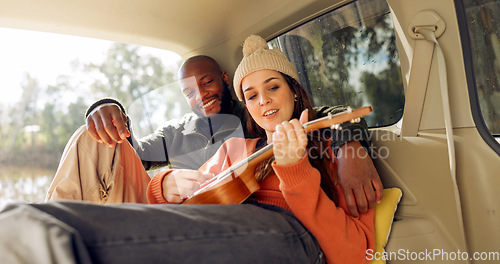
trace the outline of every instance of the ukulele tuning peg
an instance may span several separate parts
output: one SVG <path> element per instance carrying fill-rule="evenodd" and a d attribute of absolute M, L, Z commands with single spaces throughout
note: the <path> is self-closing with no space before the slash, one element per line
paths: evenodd
<path fill-rule="evenodd" d="M 341 124 L 334 124 L 336 125 L 332 125 L 331 128 L 332 129 L 338 130 L 342 130 L 342 126 L 339 125 Z"/>
<path fill-rule="evenodd" d="M 359 123 L 361 120 L 362 119 L 358 117 L 358 118 L 351 119 L 350 122 L 351 123 Z"/>

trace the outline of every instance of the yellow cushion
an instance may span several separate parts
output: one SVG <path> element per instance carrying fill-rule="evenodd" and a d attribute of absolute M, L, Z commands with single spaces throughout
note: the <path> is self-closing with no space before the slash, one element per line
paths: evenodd
<path fill-rule="evenodd" d="M 375 248 L 373 252 L 368 252 L 374 254 L 367 254 L 367 258 L 373 259 L 370 264 L 386 263 L 382 256 L 384 252 L 389 236 L 391 229 L 395 211 L 400 200 L 402 195 L 402 191 L 398 188 L 383 189 L 383 197 L 380 203 L 376 204 L 375 209 Z"/>

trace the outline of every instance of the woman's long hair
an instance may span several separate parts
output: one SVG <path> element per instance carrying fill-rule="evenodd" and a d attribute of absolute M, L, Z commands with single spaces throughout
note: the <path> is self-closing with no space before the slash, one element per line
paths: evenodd
<path fill-rule="evenodd" d="M 310 163 L 321 173 L 321 187 L 329 198 L 336 203 L 338 202 L 338 198 L 336 186 L 337 182 L 336 172 L 332 171 L 331 163 L 333 159 L 331 151 L 326 151 L 329 147 L 329 142 L 328 138 L 324 138 L 318 130 L 317 132 L 308 134 L 308 139 L 307 152 Z M 305 109 L 309 109 L 309 121 L 313 120 L 317 117 L 312 107 L 308 94 L 304 88 L 293 78 L 285 74 L 281 73 L 284 77 L 293 94 L 296 95 L 296 100 L 294 104 L 294 110 L 292 115 L 292 119 L 299 119 L 300 115 Z M 246 109 L 247 123 L 246 125 L 247 129 L 251 134 L 260 138 L 261 139 L 268 139 L 265 130 L 257 124 L 251 116 L 247 108 Z M 260 181 L 270 175 L 273 170 L 271 164 L 274 160 L 274 157 L 259 166 L 257 173 L 257 180 Z"/>

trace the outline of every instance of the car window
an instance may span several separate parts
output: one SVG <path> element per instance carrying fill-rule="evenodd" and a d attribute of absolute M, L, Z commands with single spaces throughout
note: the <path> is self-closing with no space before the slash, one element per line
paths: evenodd
<path fill-rule="evenodd" d="M 487 128 L 492 135 L 500 137 L 500 18 L 500 0 L 464 0 L 466 21 L 467 28 L 471 52 L 472 65 L 475 85 L 482 117 Z"/>
<path fill-rule="evenodd" d="M 166 122 L 181 118 L 186 114 L 193 112 L 186 101 L 179 85 L 178 81 L 173 81 L 155 89 L 150 90 L 146 93 L 142 94 L 133 101 L 127 108 L 127 113 L 130 119 L 134 135 L 138 139 L 149 135 L 154 132 L 158 127 Z M 148 173 L 152 176 L 155 174 Z"/>
<path fill-rule="evenodd" d="M 372 114 L 366 117 L 367 123 L 370 127 L 377 127 L 390 125 L 399 121 L 402 116 L 404 104 L 404 90 L 401 75 L 399 58 L 397 50 L 394 30 L 388 5 L 385 0 L 360 0 L 341 7 L 316 18 L 269 41 L 270 46 L 281 49 L 296 66 L 300 76 L 300 83 L 309 90 L 316 106 L 329 105 L 347 105 L 355 108 L 371 104 L 374 110 Z"/>
<path fill-rule="evenodd" d="M 146 47 L 100 40 L 37 32 L 0 28 L 0 75 L 0 88 L 2 95 L 0 102 L 0 202 L 15 201 L 42 202 L 56 170 L 64 148 L 74 131 L 84 124 L 84 115 L 88 107 L 98 99 L 105 97 L 117 98 L 128 108 L 141 100 L 151 100 L 151 96 L 147 98 L 143 95 L 156 93 L 158 97 L 168 93 L 166 84 L 173 82 L 181 60 L 180 56 L 172 52 Z M 140 121 L 145 123 L 158 117 L 146 114 Z M 178 111 L 169 111 L 169 119 L 182 114 Z M 141 109 L 130 109 L 135 113 L 145 111 L 146 107 L 141 105 Z"/>

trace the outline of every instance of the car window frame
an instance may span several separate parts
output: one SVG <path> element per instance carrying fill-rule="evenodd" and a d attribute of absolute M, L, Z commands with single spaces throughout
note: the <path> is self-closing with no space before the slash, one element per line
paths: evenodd
<path fill-rule="evenodd" d="M 472 50 L 470 37 L 465 8 L 464 0 L 454 0 L 457 19 L 459 27 L 459 31 L 461 39 L 462 53 L 465 69 L 466 80 L 468 89 L 471 113 L 478 132 L 485 142 L 487 144 L 500 156 L 500 136 L 495 137 L 486 125 L 479 102 L 479 97 L 475 79 L 473 59 L 472 56 Z"/>

